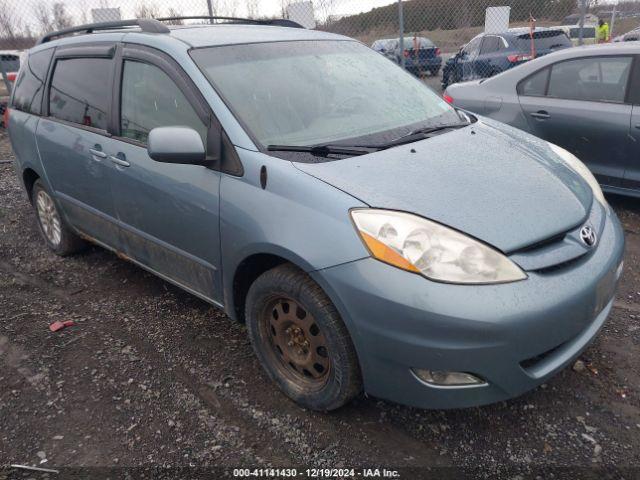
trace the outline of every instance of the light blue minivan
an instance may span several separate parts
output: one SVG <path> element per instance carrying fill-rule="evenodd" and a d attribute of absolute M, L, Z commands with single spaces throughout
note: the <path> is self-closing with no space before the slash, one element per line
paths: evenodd
<path fill-rule="evenodd" d="M 246 326 L 257 357 L 275 383 L 302 407 L 324 411 L 340 407 L 364 391 L 376 397 L 425 408 L 454 408 L 484 404 L 517 396 L 545 381 L 572 362 L 598 333 L 611 309 L 622 266 L 624 239 L 620 224 L 590 172 L 570 152 L 505 125 L 452 108 L 418 80 L 361 43 L 342 36 L 303 29 L 288 21 L 229 20 L 218 24 L 167 27 L 161 20 L 126 21 L 77 27 L 46 36 L 29 53 L 16 82 L 9 117 L 9 131 L 16 158 L 15 167 L 33 205 L 44 240 L 55 253 L 67 256 L 92 241 L 219 307 Z"/>

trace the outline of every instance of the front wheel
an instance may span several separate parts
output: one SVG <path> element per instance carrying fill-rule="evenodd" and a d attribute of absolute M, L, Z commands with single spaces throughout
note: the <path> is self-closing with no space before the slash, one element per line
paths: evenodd
<path fill-rule="evenodd" d="M 362 389 L 361 374 L 355 350 L 348 332 L 336 309 L 324 292 L 310 277 L 292 265 L 282 265 L 266 272 L 253 283 L 247 296 L 245 314 L 248 332 L 256 355 L 269 376 L 290 398 L 305 408 L 321 411 L 328 411 L 341 407 L 359 394 Z"/>

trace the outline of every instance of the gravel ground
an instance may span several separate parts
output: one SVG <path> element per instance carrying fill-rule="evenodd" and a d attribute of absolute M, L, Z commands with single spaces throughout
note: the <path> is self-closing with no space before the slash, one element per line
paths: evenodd
<path fill-rule="evenodd" d="M 0 432 L 0 480 L 13 474 L 8 465 L 15 463 L 45 467 L 129 467 L 141 465 L 166 467 L 273 466 L 432 468 L 443 479 L 444 473 L 515 478 L 551 478 L 540 473 L 551 466 L 556 479 L 580 468 L 581 475 L 599 479 L 593 468 L 628 468 L 625 479 L 640 475 L 640 275 L 640 201 L 610 197 L 627 231 L 626 267 L 616 306 L 603 331 L 574 368 L 567 369 L 545 385 L 517 399 L 481 408 L 445 411 L 412 409 L 364 396 L 331 415 L 303 411 L 276 390 L 254 358 L 244 326 L 230 321 L 222 312 L 97 247 L 64 260 L 49 252 L 40 238 L 33 213 L 15 177 L 12 164 L 0 164 Z M 55 320 L 74 320 L 77 325 L 52 334 L 47 326 Z M 0 160 L 13 158 L 5 133 L 0 130 Z M 420 478 L 416 468 L 400 478 Z"/>

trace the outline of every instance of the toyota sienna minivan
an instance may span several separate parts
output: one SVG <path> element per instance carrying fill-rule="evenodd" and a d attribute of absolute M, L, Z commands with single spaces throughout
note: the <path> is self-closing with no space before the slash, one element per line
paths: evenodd
<path fill-rule="evenodd" d="M 520 395 L 545 381 L 572 362 L 597 335 L 612 307 L 614 292 L 622 270 L 624 240 L 621 226 L 590 172 L 568 151 L 502 124 L 451 107 L 417 79 L 361 43 L 342 36 L 303 29 L 288 21 L 234 21 L 221 24 L 167 27 L 161 20 L 136 20 L 76 27 L 45 36 L 30 52 L 17 78 L 9 115 L 9 132 L 16 156 L 15 167 L 34 208 L 44 241 L 58 256 L 74 253 L 90 242 L 113 251 L 245 322 L 255 352 L 269 377 L 291 398 L 306 408 L 327 411 L 344 405 L 363 391 L 380 398 L 424 408 L 457 408 L 494 402 Z"/>

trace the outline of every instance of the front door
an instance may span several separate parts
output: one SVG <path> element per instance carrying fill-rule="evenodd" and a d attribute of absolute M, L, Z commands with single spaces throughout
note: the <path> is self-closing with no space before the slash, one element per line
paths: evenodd
<path fill-rule="evenodd" d="M 56 52 L 50 86 L 45 99 L 45 115 L 38 124 L 36 138 L 47 178 L 62 209 L 69 222 L 82 232 L 114 248 L 119 247 L 119 232 L 111 188 L 114 170 L 105 153 L 112 141 L 107 133 L 113 80 L 113 50 L 106 49 L 102 58 L 78 57 L 83 53 L 76 48 Z"/>
<path fill-rule="evenodd" d="M 636 56 L 633 71 L 628 90 L 628 101 L 632 106 L 632 113 L 629 126 L 629 148 L 624 178 L 623 187 L 640 190 L 640 56 Z"/>
<path fill-rule="evenodd" d="M 621 185 L 630 144 L 628 135 L 631 107 L 626 101 L 627 82 L 632 61 L 632 56 L 611 56 L 607 57 L 586 57 L 552 64 L 544 96 L 520 95 L 520 103 L 533 134 L 567 149 L 585 163 L 603 185 L 617 186 Z"/>
<path fill-rule="evenodd" d="M 475 64 L 479 53 L 482 40 L 482 37 L 477 37 L 470 42 L 464 47 L 459 55 L 458 64 L 458 68 L 461 81 L 468 81 L 479 77 L 475 69 Z"/>
<path fill-rule="evenodd" d="M 114 150 L 109 152 L 109 157 L 116 167 L 117 173 L 113 188 L 116 207 L 128 255 L 151 270 L 208 300 L 221 304 L 219 224 L 219 198 L 220 172 L 198 165 L 185 165 L 156 162 L 147 155 L 146 142 L 151 129 L 163 126 L 188 126 L 199 132 L 206 146 L 211 116 L 202 97 L 195 101 L 188 95 L 194 95 L 194 87 L 174 72 L 179 68 L 162 54 L 152 54 L 146 48 L 139 57 L 135 50 L 125 49 L 121 65 L 121 88 L 118 133 Z"/>

